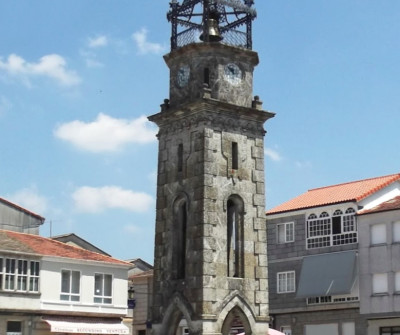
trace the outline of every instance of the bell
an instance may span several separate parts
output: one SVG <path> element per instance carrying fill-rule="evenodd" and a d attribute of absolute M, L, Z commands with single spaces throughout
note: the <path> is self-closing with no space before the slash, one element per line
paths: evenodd
<path fill-rule="evenodd" d="M 223 38 L 220 34 L 218 25 L 218 21 L 212 18 L 209 18 L 208 21 L 208 28 L 207 26 L 208 32 L 208 38 L 205 38 L 205 34 L 203 32 L 200 36 L 200 40 L 201 40 L 204 42 L 218 42 L 222 40 Z"/>

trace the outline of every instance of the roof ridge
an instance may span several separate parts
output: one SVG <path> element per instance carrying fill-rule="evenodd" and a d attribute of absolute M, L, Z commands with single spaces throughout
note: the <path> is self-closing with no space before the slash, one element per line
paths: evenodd
<path fill-rule="evenodd" d="M 380 179 L 385 178 L 398 176 L 396 177 L 400 178 L 400 173 L 395 173 L 397 174 L 392 174 L 376 177 L 374 177 L 352 181 L 336 184 L 325 186 L 309 189 L 308 192 L 317 190 L 330 188 L 334 187 L 347 185 L 356 183 L 369 181 L 372 180 Z"/>
<path fill-rule="evenodd" d="M 104 262 L 107 259 L 123 263 L 127 265 L 132 265 L 125 261 L 118 259 L 114 257 L 102 254 L 101 253 L 89 250 L 62 242 L 53 239 L 48 237 L 21 232 L 12 231 L 3 229 L 0 229 L 0 232 L 3 232 L 13 239 L 17 239 L 18 242 L 22 242 L 18 238 L 18 236 L 24 236 L 33 239 L 46 241 L 51 244 L 55 246 L 56 245 L 60 246 L 64 249 L 74 250 L 79 253 L 94 254 L 100 256 L 101 259 L 102 257 Z M 63 256 L 69 258 L 71 257 L 65 256 Z M 47 254 L 42 254 L 45 255 Z M 102 260 L 97 260 L 100 261 Z"/>

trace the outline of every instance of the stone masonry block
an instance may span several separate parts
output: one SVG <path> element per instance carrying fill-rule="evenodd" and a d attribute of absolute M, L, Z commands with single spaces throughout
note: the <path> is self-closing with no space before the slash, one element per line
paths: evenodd
<path fill-rule="evenodd" d="M 264 206 L 265 204 L 265 200 L 264 195 L 256 194 L 254 194 L 253 197 L 253 205 L 258 206 Z"/>
<path fill-rule="evenodd" d="M 258 267 L 256 268 L 255 277 L 258 279 L 264 279 L 268 278 L 268 274 L 267 267 Z"/>
<path fill-rule="evenodd" d="M 259 289 L 262 291 L 268 291 L 268 279 L 259 279 Z"/>
<path fill-rule="evenodd" d="M 260 254 L 265 254 L 266 256 L 267 252 L 267 247 L 266 243 L 256 242 L 255 245 L 255 254 L 262 255 Z"/>
<path fill-rule="evenodd" d="M 258 158 L 262 159 L 263 157 L 263 148 L 261 147 L 254 147 L 253 145 L 252 150 L 252 158 Z"/>
<path fill-rule="evenodd" d="M 264 171 L 260 171 L 254 170 L 256 171 L 252 171 L 253 175 L 252 179 L 254 183 L 255 182 L 264 182 Z"/>
<path fill-rule="evenodd" d="M 255 302 L 259 304 L 262 303 L 266 304 L 267 302 L 268 304 L 268 292 L 266 291 L 257 291 L 255 297 Z"/>
<path fill-rule="evenodd" d="M 264 160 L 260 158 L 256 158 L 255 163 L 255 169 L 260 171 L 264 171 Z"/>
<path fill-rule="evenodd" d="M 256 138 L 255 141 L 255 145 L 258 147 L 263 147 L 264 145 L 264 139 L 260 138 Z"/>
<path fill-rule="evenodd" d="M 258 230 L 264 230 L 266 227 L 266 223 L 265 219 L 259 218 L 253 218 L 253 229 Z"/>
<path fill-rule="evenodd" d="M 266 266 L 264 267 L 268 266 L 268 262 L 267 255 L 258 255 L 258 265 L 261 266 Z"/>
<path fill-rule="evenodd" d="M 257 182 L 256 185 L 256 193 L 259 194 L 265 194 L 265 184 L 262 182 Z"/>
<path fill-rule="evenodd" d="M 258 242 L 262 242 L 266 244 L 265 245 L 266 247 L 267 238 L 267 234 L 265 230 L 259 230 L 258 233 Z"/>

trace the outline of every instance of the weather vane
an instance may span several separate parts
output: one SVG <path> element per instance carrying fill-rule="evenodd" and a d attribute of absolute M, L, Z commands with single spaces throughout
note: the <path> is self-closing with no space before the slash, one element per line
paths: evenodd
<path fill-rule="evenodd" d="M 185 0 L 180 4 L 178 0 L 172 0 L 170 3 L 170 10 L 167 15 L 168 22 L 171 22 L 172 29 L 171 40 L 171 50 L 179 48 L 188 44 L 199 42 L 220 42 L 252 50 L 252 22 L 256 16 L 256 12 L 253 6 L 255 0 Z"/>

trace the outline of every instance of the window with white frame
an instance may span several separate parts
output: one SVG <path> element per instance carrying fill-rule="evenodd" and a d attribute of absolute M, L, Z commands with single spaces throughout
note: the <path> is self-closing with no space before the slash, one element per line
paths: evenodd
<path fill-rule="evenodd" d="M 80 273 L 79 271 L 69 270 L 62 270 L 61 273 L 61 292 L 60 299 L 64 301 L 80 301 Z"/>
<path fill-rule="evenodd" d="M 290 222 L 288 223 L 278 224 L 277 227 L 277 242 L 281 244 L 281 243 L 285 243 L 294 242 L 294 222 Z"/>
<path fill-rule="evenodd" d="M 288 293 L 295 292 L 295 271 L 286 271 L 288 272 L 283 272 L 277 273 L 277 293 Z"/>
<path fill-rule="evenodd" d="M 106 304 L 111 304 L 112 302 L 112 275 L 108 274 L 96 273 L 95 276 L 94 298 L 94 303 Z"/>
<path fill-rule="evenodd" d="M 400 221 L 398 221 L 393 223 L 393 242 L 400 242 Z"/>
<path fill-rule="evenodd" d="M 309 215 L 307 219 L 307 247 L 308 249 L 325 247 L 355 243 L 357 243 L 357 229 L 355 215 L 355 210 L 352 208 L 347 208 L 344 212 L 339 209 L 335 210 L 331 216 L 325 211 L 318 216 L 314 213 Z"/>
<path fill-rule="evenodd" d="M 39 262 L 20 259 L 8 258 L 0 258 L 0 290 L 4 290 L 22 292 L 38 292 L 39 288 Z M 36 281 L 36 285 L 31 285 L 32 281 Z"/>
<path fill-rule="evenodd" d="M 371 241 L 371 245 L 380 244 L 386 243 L 387 238 L 386 237 L 386 224 L 373 224 L 375 225 L 371 225 L 370 229 Z"/>
<path fill-rule="evenodd" d="M 372 277 L 372 293 L 375 294 L 383 294 L 388 292 L 388 278 L 387 273 L 374 273 Z"/>

